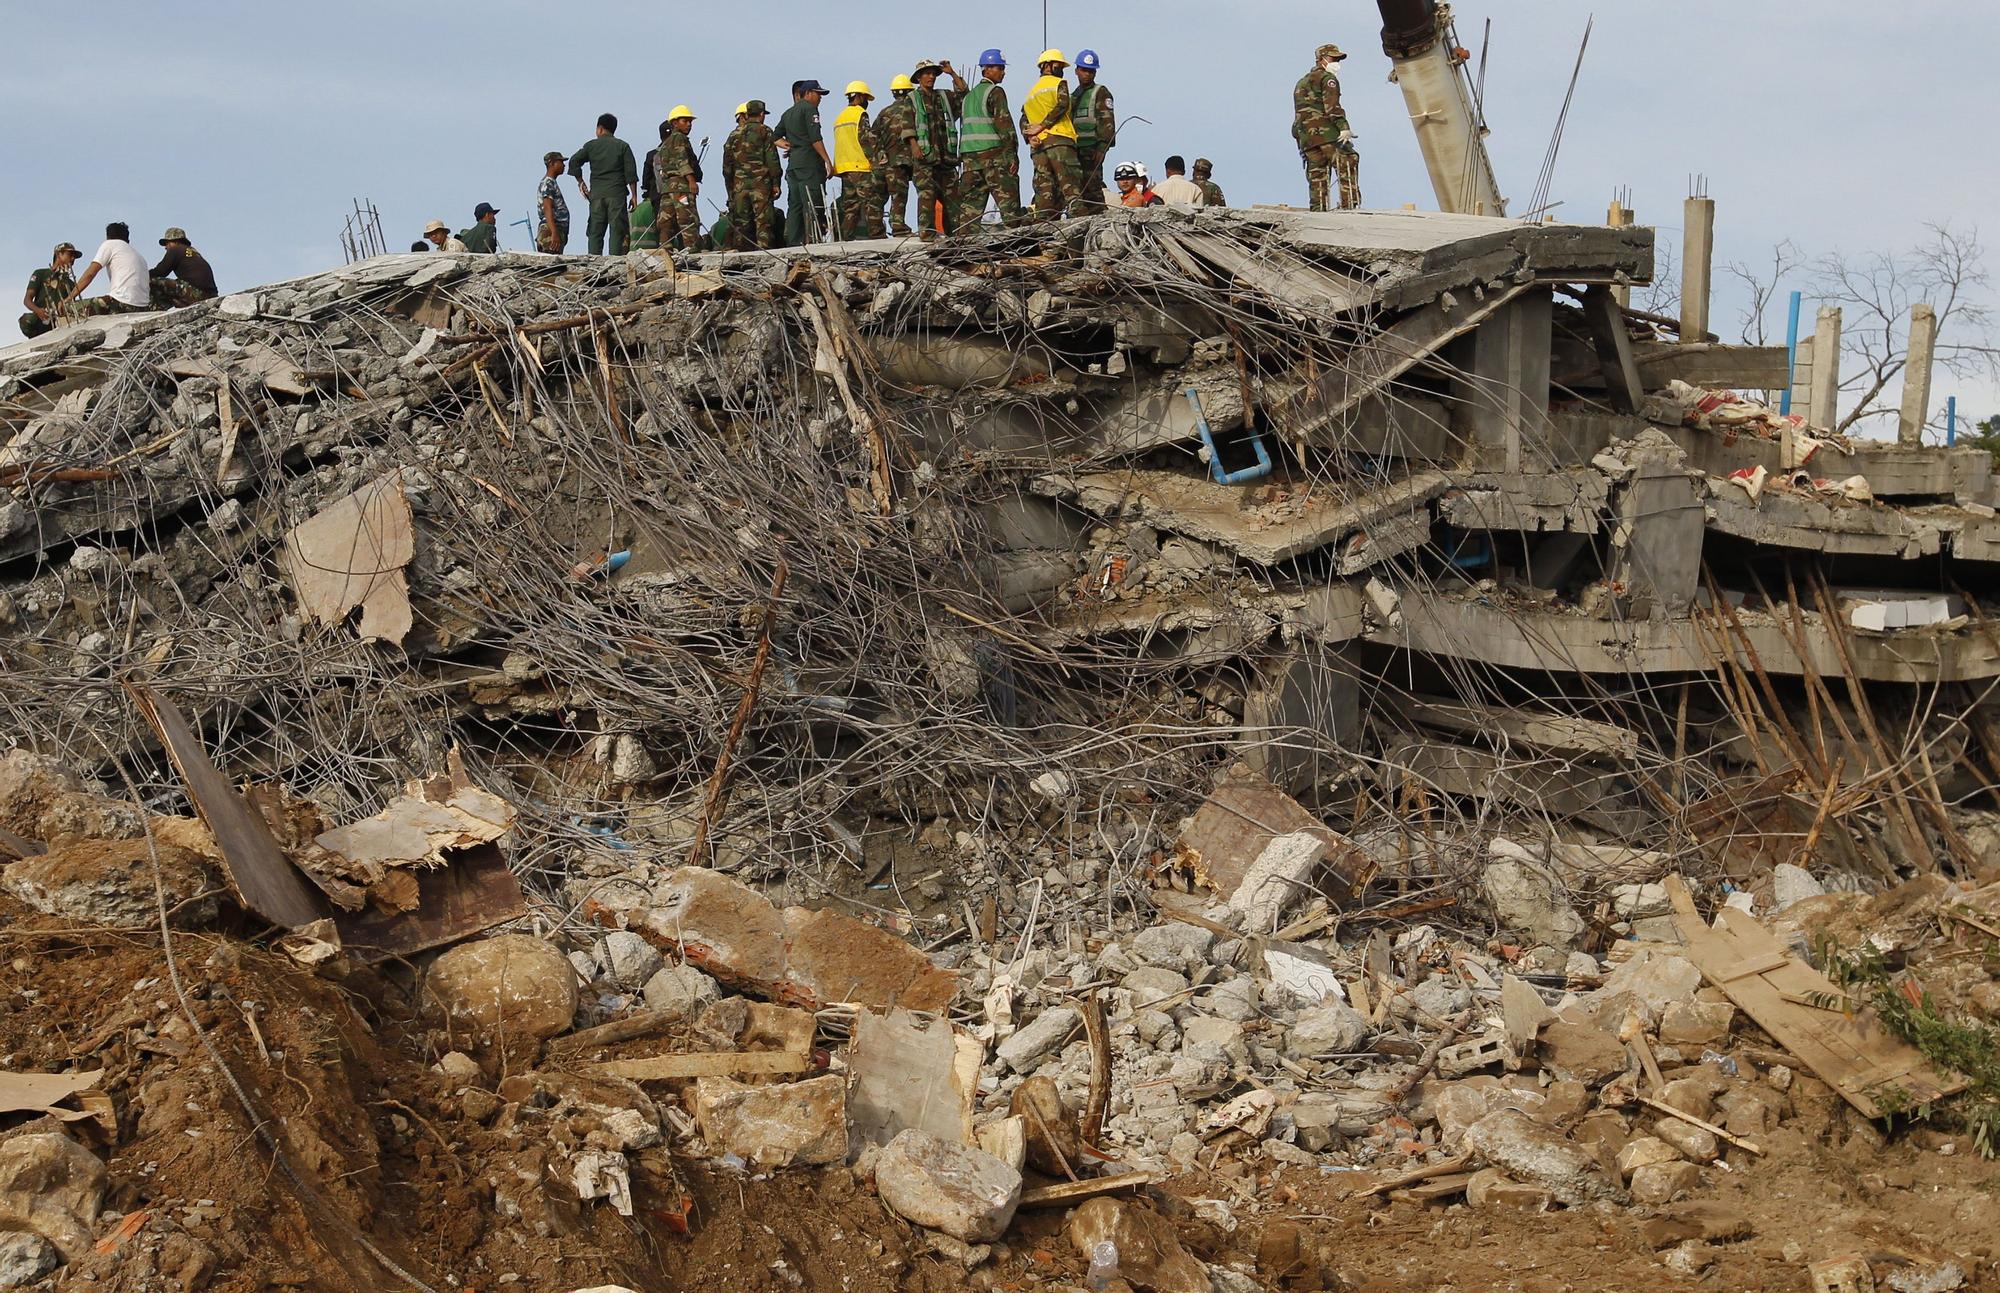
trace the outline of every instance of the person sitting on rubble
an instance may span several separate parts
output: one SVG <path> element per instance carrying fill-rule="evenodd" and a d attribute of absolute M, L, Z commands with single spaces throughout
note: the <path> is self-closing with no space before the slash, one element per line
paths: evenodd
<path fill-rule="evenodd" d="M 212 266 L 198 250 L 193 248 L 185 231 L 178 227 L 169 227 L 158 242 L 166 250 L 161 262 L 150 270 L 150 291 L 154 307 L 170 309 L 188 306 L 216 297 L 218 292 Z"/>
<path fill-rule="evenodd" d="M 1114 168 L 1114 179 L 1120 193 L 1120 204 L 1132 208 L 1164 205 L 1163 200 L 1152 190 L 1143 166 L 1130 162 L 1121 162 Z"/>
<path fill-rule="evenodd" d="M 427 224 L 424 230 L 424 236 L 430 243 L 433 250 L 451 252 L 463 252 L 469 250 L 464 242 L 451 234 L 447 226 L 443 221 L 434 219 Z"/>
<path fill-rule="evenodd" d="M 61 325 L 59 307 L 75 286 L 73 267 L 81 253 L 73 244 L 66 241 L 57 244 L 53 252 L 51 264 L 33 272 L 28 282 L 23 302 L 28 312 L 19 316 L 19 327 L 23 337 L 32 338 L 42 335 Z"/>
<path fill-rule="evenodd" d="M 498 209 L 488 202 L 481 202 L 475 207 L 473 224 L 459 233 L 458 237 L 468 251 L 493 254 L 498 253 L 497 236 L 497 219 Z"/>
<path fill-rule="evenodd" d="M 58 312 L 70 312 L 80 317 L 145 311 L 153 308 L 149 270 L 146 260 L 129 244 L 129 226 L 123 222 L 112 222 L 106 225 L 105 239 L 93 257 L 85 273 L 59 305 Z M 78 300 L 101 271 L 107 274 L 110 289 L 106 295 L 82 301 Z"/>

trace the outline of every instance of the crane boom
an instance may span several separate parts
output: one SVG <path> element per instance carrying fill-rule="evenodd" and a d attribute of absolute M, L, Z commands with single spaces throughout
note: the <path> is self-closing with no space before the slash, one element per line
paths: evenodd
<path fill-rule="evenodd" d="M 1441 210 L 1469 214 L 1505 215 L 1505 207 L 1485 144 L 1483 115 L 1467 82 L 1457 44 L 1450 6 L 1437 0 L 1377 0 L 1383 20 L 1382 40 L 1384 51 L 1394 64 L 1391 79 L 1400 86 Z"/>

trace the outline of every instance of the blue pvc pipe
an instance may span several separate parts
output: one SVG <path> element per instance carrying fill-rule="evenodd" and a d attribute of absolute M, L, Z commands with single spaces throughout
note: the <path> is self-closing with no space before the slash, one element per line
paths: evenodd
<path fill-rule="evenodd" d="M 1787 349 L 1787 378 L 1785 388 L 1781 395 L 1780 410 L 1781 415 L 1789 415 L 1791 411 L 1792 389 L 1795 383 L 1795 374 L 1802 296 L 1802 292 L 1794 290 L 1790 295 Z"/>
<path fill-rule="evenodd" d="M 1950 447 L 1955 445 L 1956 423 L 1956 396 L 1949 396 L 1947 402 L 1947 433 L 1946 446 Z"/>
<path fill-rule="evenodd" d="M 1212 477 L 1217 483 L 1235 484 L 1267 476 L 1273 471 L 1273 461 L 1260 436 L 1253 429 L 1249 432 L 1251 444 L 1257 458 L 1257 464 L 1232 472 L 1224 471 L 1220 453 L 1194 387 L 1189 386 L 1185 388 L 1185 394 L 1197 418 L 1200 439 L 1209 452 L 1209 466 Z"/>

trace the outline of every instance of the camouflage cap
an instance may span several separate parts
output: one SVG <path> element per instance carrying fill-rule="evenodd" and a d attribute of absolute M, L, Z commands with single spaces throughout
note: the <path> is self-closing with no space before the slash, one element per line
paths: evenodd
<path fill-rule="evenodd" d="M 72 243 L 65 241 L 57 244 L 54 248 L 52 254 L 52 258 L 64 252 L 68 252 L 81 255 L 80 250 Z"/>
<path fill-rule="evenodd" d="M 544 154 L 542 160 L 545 165 L 551 162 L 561 161 L 565 160 L 565 156 L 561 151 L 552 150 Z"/>
<path fill-rule="evenodd" d="M 942 65 L 939 59 L 928 58 L 919 58 L 916 63 L 912 73 L 913 76 L 921 75 L 927 71 L 942 71 Z"/>
<path fill-rule="evenodd" d="M 768 110 L 765 101 L 757 99 L 751 99 L 746 102 L 745 107 L 746 114 L 753 117 L 765 115 Z"/>
<path fill-rule="evenodd" d="M 177 227 L 168 227 L 159 240 L 159 245 L 164 246 L 173 241 L 188 241 L 188 236 L 183 228 Z"/>
<path fill-rule="evenodd" d="M 1338 61 L 1344 60 L 1348 57 L 1337 44 L 1328 43 L 1318 47 L 1315 56 L 1315 62 L 1322 62 L 1331 59 Z"/>
<path fill-rule="evenodd" d="M 1198 176 L 1212 173 L 1213 165 L 1209 158 L 1197 158 L 1193 165 L 1193 173 Z"/>

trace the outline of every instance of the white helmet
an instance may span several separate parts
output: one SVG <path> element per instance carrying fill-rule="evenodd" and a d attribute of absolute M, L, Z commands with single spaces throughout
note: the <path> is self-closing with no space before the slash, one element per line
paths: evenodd
<path fill-rule="evenodd" d="M 1113 174 L 1114 180 L 1132 179 L 1136 180 L 1143 177 L 1143 173 L 1140 167 L 1131 162 L 1121 162 L 1115 166 Z"/>

